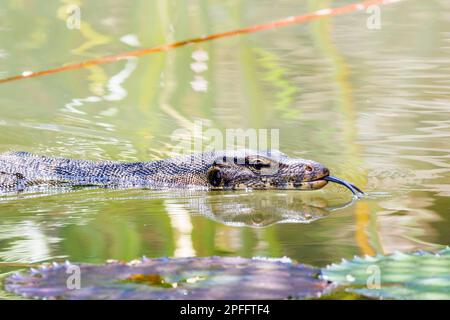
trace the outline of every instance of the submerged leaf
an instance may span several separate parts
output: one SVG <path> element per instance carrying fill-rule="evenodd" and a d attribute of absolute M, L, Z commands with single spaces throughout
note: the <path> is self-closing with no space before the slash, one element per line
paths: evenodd
<path fill-rule="evenodd" d="M 410 254 L 400 253 L 400 252 L 387 256 L 379 256 L 362 259 L 358 258 L 335 265 L 330 265 L 322 270 L 322 278 L 344 285 L 348 285 L 347 291 L 371 297 L 391 299 L 450 299 L 450 249 L 446 249 L 436 254 L 427 252 L 418 252 Z"/>
<path fill-rule="evenodd" d="M 5 287 L 7 291 L 23 296 L 43 299 L 250 299 L 277 299 L 318 297 L 330 287 L 330 283 L 318 277 L 319 269 L 282 260 L 263 260 L 259 258 L 249 259 L 230 257 L 207 257 L 203 258 L 189 258 L 167 259 L 169 258 L 135 260 L 129 263 L 113 262 L 101 265 L 83 264 L 75 265 L 71 264 L 51 265 L 33 271 L 27 271 L 13 274 L 5 279 Z M 71 271 L 75 268 L 80 272 L 80 289 L 71 289 L 67 282 L 72 275 Z"/>

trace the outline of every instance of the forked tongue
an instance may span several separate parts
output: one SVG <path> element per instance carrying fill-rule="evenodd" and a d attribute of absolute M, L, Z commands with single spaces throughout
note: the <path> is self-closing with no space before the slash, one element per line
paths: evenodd
<path fill-rule="evenodd" d="M 356 196 L 365 195 L 365 193 L 357 187 L 354 185 L 346 181 L 336 177 L 330 176 L 328 176 L 322 179 L 325 180 L 336 183 L 342 185 L 346 187 Z"/>

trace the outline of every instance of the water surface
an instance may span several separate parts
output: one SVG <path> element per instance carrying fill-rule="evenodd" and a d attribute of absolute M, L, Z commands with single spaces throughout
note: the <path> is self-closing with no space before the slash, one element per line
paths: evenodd
<path fill-rule="evenodd" d="M 142 190 L 78 190 L 66 193 L 7 195 L 0 198 L 0 262 L 37 262 L 69 259 L 80 262 L 103 262 L 107 259 L 129 260 L 144 255 L 148 257 L 221 256 L 286 256 L 301 262 L 320 266 L 356 255 L 388 254 L 395 251 L 438 250 L 450 243 L 450 23 L 450 4 L 446 0 L 434 1 L 411 0 L 382 8 L 382 30 L 369 30 L 366 26 L 367 13 L 356 13 L 294 26 L 185 47 L 168 52 L 91 68 L 0 85 L 0 151 L 21 150 L 44 155 L 96 160 L 144 161 L 169 157 L 173 148 L 172 131 L 181 128 L 191 128 L 194 121 L 203 121 L 205 129 L 251 128 L 280 129 L 280 150 L 291 156 L 313 159 L 327 165 L 335 175 L 353 182 L 372 196 L 335 211 L 327 209 L 345 204 L 351 197 L 347 191 L 336 185 L 312 192 L 257 191 L 253 192 L 173 192 Z M 283 1 L 277 8 L 268 0 L 236 3 L 215 1 L 114 1 L 107 5 L 81 0 L 82 30 L 69 30 L 66 25 L 68 1 L 55 1 L 44 6 L 33 2 L 4 0 L 0 9 L 0 73 L 3 77 L 134 49 L 162 44 L 308 12 L 315 9 L 341 5 L 350 1 Z M 199 67 L 194 52 L 207 53 L 208 59 Z M 0 272 L 12 270 L 0 267 Z"/>

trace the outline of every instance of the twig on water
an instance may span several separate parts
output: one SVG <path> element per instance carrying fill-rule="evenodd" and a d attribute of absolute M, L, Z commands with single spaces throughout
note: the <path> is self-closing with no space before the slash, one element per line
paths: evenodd
<path fill-rule="evenodd" d="M 77 63 L 67 64 L 60 67 L 36 72 L 30 71 L 26 71 L 19 75 L 9 77 L 0 79 L 0 84 L 11 82 L 19 80 L 44 76 L 57 73 L 91 67 L 97 65 L 105 64 L 130 58 L 142 56 L 155 53 L 163 52 L 180 47 L 208 41 L 266 30 L 302 23 L 320 18 L 340 15 L 357 11 L 362 11 L 373 5 L 383 5 L 403 1 L 405 0 L 368 0 L 361 2 L 347 5 L 335 8 L 322 9 L 308 14 L 288 17 L 283 19 L 264 24 L 255 25 L 243 28 L 200 37 L 157 46 L 108 56 L 101 57 L 96 59 L 88 60 Z"/>

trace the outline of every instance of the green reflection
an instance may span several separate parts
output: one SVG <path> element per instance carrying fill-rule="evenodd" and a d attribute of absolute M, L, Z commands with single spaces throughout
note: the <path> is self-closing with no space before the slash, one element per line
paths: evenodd
<path fill-rule="evenodd" d="M 358 254 L 431 249 L 450 243 L 448 144 L 450 134 L 448 78 L 450 28 L 446 16 L 449 10 L 447 1 L 409 1 L 383 9 L 381 31 L 366 30 L 364 12 L 285 28 L 195 45 L 137 59 L 134 66 L 127 61 L 0 86 L 0 151 L 23 150 L 47 155 L 101 160 L 108 159 L 134 161 L 166 157 L 173 147 L 172 132 L 202 119 L 206 128 L 280 128 L 280 149 L 290 155 L 314 159 L 324 163 L 337 175 L 363 186 L 374 196 L 338 211 L 320 215 L 324 200 L 328 206 L 342 203 L 346 195 L 336 185 L 305 195 L 278 193 L 168 195 L 164 192 L 88 190 L 36 197 L 29 195 L 8 196 L 0 198 L 0 261 L 25 263 L 68 259 L 83 262 L 103 262 L 108 259 L 130 260 L 143 255 L 151 257 L 186 255 L 288 256 L 303 263 L 322 265 Z M 201 0 L 192 2 L 144 1 L 117 1 L 107 6 L 91 1 L 80 2 L 85 30 L 68 30 L 61 11 L 67 3 L 63 1 L 41 5 L 29 2 L 7 0 L 0 10 L 0 73 L 14 74 L 29 70 L 44 69 L 79 60 L 86 55 L 94 57 L 134 49 L 120 39 L 126 35 L 134 35 L 143 48 L 294 15 L 314 9 L 338 5 L 339 1 L 307 1 L 300 7 L 298 1 L 288 0 L 276 7 L 269 0 L 229 3 Z M 208 52 L 207 70 L 197 74 L 191 67 L 195 50 Z M 281 211 L 290 205 L 274 201 L 277 196 L 292 198 L 291 209 L 297 210 L 296 221 Z M 305 212 L 300 200 L 314 203 L 311 223 L 299 223 Z M 194 91 L 191 82 L 200 74 L 207 83 L 207 92 Z M 249 214 L 237 216 L 231 204 L 242 204 Z M 211 211 L 197 209 L 202 202 Z M 122 92 L 119 100 L 110 98 Z"/>

